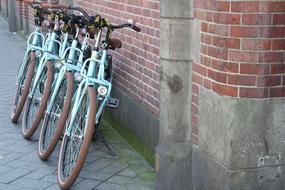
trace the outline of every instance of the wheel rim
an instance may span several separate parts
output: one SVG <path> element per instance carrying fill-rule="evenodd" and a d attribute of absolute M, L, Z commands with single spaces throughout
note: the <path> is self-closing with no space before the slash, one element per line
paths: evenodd
<path fill-rule="evenodd" d="M 27 73 L 32 61 L 36 59 L 36 55 L 35 55 L 32 60 L 31 58 L 31 54 L 30 54 L 27 63 L 28 61 L 28 63 L 24 69 L 23 73 L 25 73 L 22 78 L 20 82 L 17 86 L 16 94 L 15 97 L 14 102 L 12 108 L 12 113 L 14 114 L 17 108 L 20 101 L 21 97 L 23 93 L 24 86 L 27 75 Z"/>
<path fill-rule="evenodd" d="M 18 106 L 19 100 L 21 98 L 22 94 L 23 87 L 22 89 L 20 85 L 17 85 L 17 87 L 14 103 L 12 109 L 12 113 L 16 113 L 15 112 Z"/>
<path fill-rule="evenodd" d="M 27 107 L 28 105 L 27 110 L 25 113 L 25 129 L 26 131 L 31 128 L 38 111 L 39 105 L 40 107 L 41 100 L 43 96 L 44 86 L 44 84 L 47 78 L 47 69 L 46 65 L 43 69 L 43 70 L 37 85 L 36 84 L 36 89 L 33 95 L 33 96 L 28 98 Z"/>
<path fill-rule="evenodd" d="M 42 148 L 42 150 L 47 150 L 55 133 L 58 121 L 63 110 L 64 102 L 66 97 L 67 87 L 67 79 L 65 78 L 62 82 L 59 88 L 58 93 L 55 100 L 50 113 L 46 113 L 43 124 L 43 139 L 41 144 Z"/>
<path fill-rule="evenodd" d="M 72 131 L 71 132 L 70 136 L 66 135 L 65 134 L 64 141 L 63 151 L 64 153 L 62 158 L 61 167 L 61 177 L 62 181 L 67 181 L 68 179 L 71 175 L 76 164 L 84 138 L 83 134 L 84 135 L 87 122 L 86 120 L 87 118 L 87 113 L 88 111 L 86 105 L 87 105 L 87 101 L 86 100 L 87 94 L 86 94 L 79 109 L 73 125 L 74 126 Z M 70 117 L 68 121 L 68 127 L 69 125 L 70 121 Z"/>

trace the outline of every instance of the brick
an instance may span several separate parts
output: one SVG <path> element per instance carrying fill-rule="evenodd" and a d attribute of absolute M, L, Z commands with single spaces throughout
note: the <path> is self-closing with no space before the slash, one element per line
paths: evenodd
<path fill-rule="evenodd" d="M 241 87 L 239 90 L 239 97 L 242 98 L 267 98 L 268 96 L 268 89 L 266 88 L 247 88 Z"/>
<path fill-rule="evenodd" d="M 229 59 L 230 61 L 243 62 L 255 63 L 257 62 L 257 58 L 258 56 L 257 52 L 253 52 L 241 51 L 236 51 L 230 50 L 229 53 Z"/>
<path fill-rule="evenodd" d="M 213 13 L 211 12 L 206 12 L 206 21 L 211 22 L 213 21 Z"/>
<path fill-rule="evenodd" d="M 225 85 L 220 84 L 213 82 L 212 85 L 212 90 L 217 93 L 223 95 L 236 97 L 238 92 L 238 88 L 236 87 Z"/>
<path fill-rule="evenodd" d="M 214 36 L 213 39 L 213 45 L 219 47 L 223 48 L 240 49 L 240 39 L 232 38 L 228 38 L 216 36 Z"/>
<path fill-rule="evenodd" d="M 273 25 L 285 25 L 285 14 L 273 14 Z"/>
<path fill-rule="evenodd" d="M 204 32 L 208 32 L 208 24 L 204 22 L 202 22 L 201 25 L 201 31 Z"/>
<path fill-rule="evenodd" d="M 193 82 L 201 85 L 203 84 L 203 77 L 200 76 L 194 73 L 193 72 L 192 80 Z"/>
<path fill-rule="evenodd" d="M 231 12 L 235 12 L 250 13 L 259 12 L 259 2 L 247 2 L 241 1 L 243 2 L 231 2 Z"/>
<path fill-rule="evenodd" d="M 198 135 L 198 130 L 199 132 L 198 127 L 198 126 L 194 124 L 192 126 L 192 133 L 196 135 Z"/>
<path fill-rule="evenodd" d="M 285 64 L 270 64 L 271 68 L 270 70 L 270 74 L 284 74 L 285 72 Z"/>
<path fill-rule="evenodd" d="M 204 38 L 205 35 L 206 34 L 201 32 L 201 37 L 200 35 L 201 40 L 200 38 L 201 43 L 205 43 L 205 36 Z"/>
<path fill-rule="evenodd" d="M 225 25 L 213 24 L 209 24 L 209 33 L 216 34 L 222 36 L 229 36 L 229 26 Z"/>
<path fill-rule="evenodd" d="M 198 125 L 198 119 L 197 115 L 192 114 L 192 119 L 191 120 L 194 125 Z"/>
<path fill-rule="evenodd" d="M 191 110 L 192 114 L 198 114 L 198 109 L 197 105 L 193 104 L 191 104 L 192 106 L 191 105 Z"/>
<path fill-rule="evenodd" d="M 228 50 L 226 49 L 217 48 L 213 47 L 208 47 L 208 54 L 209 56 L 224 60 L 227 60 L 228 58 Z"/>
<path fill-rule="evenodd" d="M 192 84 L 192 92 L 195 94 L 199 94 L 199 86 L 197 84 L 193 83 Z"/>
<path fill-rule="evenodd" d="M 208 53 L 208 46 L 201 44 L 200 50 L 202 54 L 203 54 L 207 55 Z"/>
<path fill-rule="evenodd" d="M 259 27 L 259 37 L 262 38 L 281 38 L 285 37 L 285 27 L 281 26 L 273 26 L 267 27 L 263 26 L 265 27 Z"/>
<path fill-rule="evenodd" d="M 222 13 L 217 12 L 213 14 L 213 20 L 215 23 L 222 24 L 229 24 L 236 25 L 240 24 L 241 17 L 240 14 L 236 14 Z"/>
<path fill-rule="evenodd" d="M 237 73 L 239 68 L 239 64 L 234 62 L 227 62 L 216 60 L 212 60 L 212 68 L 213 68 L 220 71 L 233 73 Z"/>
<path fill-rule="evenodd" d="M 243 39 L 242 42 L 242 50 L 270 50 L 271 48 L 271 40 L 269 39 Z"/>
<path fill-rule="evenodd" d="M 201 75 L 206 76 L 207 71 L 206 67 L 203 66 L 198 64 L 193 64 L 192 66 L 193 72 L 197 73 Z"/>
<path fill-rule="evenodd" d="M 224 12 L 228 12 L 230 9 L 230 2 L 224 1 L 209 1 L 210 5 L 209 3 L 209 9 L 211 10 Z"/>
<path fill-rule="evenodd" d="M 219 72 L 212 70 L 208 69 L 208 73 L 207 76 L 212 79 L 218 82 L 225 83 L 227 83 L 227 74 L 220 72 Z"/>
<path fill-rule="evenodd" d="M 267 63 L 278 62 L 283 62 L 283 52 L 259 52 L 258 57 L 258 61 L 261 63 L 265 63 L 269 62 Z"/>
<path fill-rule="evenodd" d="M 242 14 L 242 24 L 245 25 L 270 25 L 271 23 L 271 15 L 269 14 Z"/>
<path fill-rule="evenodd" d="M 258 28 L 254 27 L 238 26 L 231 26 L 230 31 L 230 36 L 233 37 L 244 37 L 253 38 L 257 37 L 258 33 Z"/>
<path fill-rule="evenodd" d="M 284 97 L 285 95 L 285 87 L 281 87 L 277 88 L 270 88 L 270 91 L 269 94 L 270 92 L 269 96 L 272 97 Z"/>
<path fill-rule="evenodd" d="M 193 94 L 192 95 L 192 102 L 196 104 L 197 106 L 199 103 L 199 97 L 197 95 Z"/>
<path fill-rule="evenodd" d="M 208 67 L 211 67 L 212 63 L 212 59 L 208 57 L 205 56 L 204 58 L 204 62 L 203 60 L 204 64 L 202 64 Z"/>
<path fill-rule="evenodd" d="M 195 8 L 200 9 L 207 9 L 208 7 L 208 1 L 206 0 L 194 0 L 194 2 L 193 3 Z"/>
<path fill-rule="evenodd" d="M 235 85 L 250 86 L 254 86 L 256 83 L 256 76 L 242 75 L 228 75 L 228 84 Z"/>
<path fill-rule="evenodd" d="M 213 43 L 213 36 L 211 35 L 205 34 L 204 37 L 204 43 L 210 45 L 214 44 Z"/>
<path fill-rule="evenodd" d="M 204 85 L 203 86 L 208 89 L 211 89 L 212 87 L 212 81 L 206 78 L 204 78 Z"/>
<path fill-rule="evenodd" d="M 263 1 L 261 2 L 260 3 L 259 8 L 260 12 L 285 12 L 285 2 L 279 1 L 281 2 L 269 2 Z"/>
<path fill-rule="evenodd" d="M 276 40 L 272 40 L 272 50 L 285 50 L 285 40 L 283 39 L 280 39 Z"/>
<path fill-rule="evenodd" d="M 200 20 L 205 20 L 205 11 L 201 10 L 195 10 L 194 15 L 194 17 Z"/>
<path fill-rule="evenodd" d="M 270 65 L 268 64 L 240 64 L 240 73 L 243 74 L 253 74 L 258 75 L 269 74 L 270 72 Z"/>
<path fill-rule="evenodd" d="M 258 76 L 257 79 L 257 86 L 262 87 L 268 87 L 281 85 L 281 76 Z"/>

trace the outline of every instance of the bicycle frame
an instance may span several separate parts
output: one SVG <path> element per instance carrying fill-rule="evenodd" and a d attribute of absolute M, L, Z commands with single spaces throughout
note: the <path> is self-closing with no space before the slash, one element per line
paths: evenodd
<path fill-rule="evenodd" d="M 55 82 L 52 87 L 53 91 L 51 98 L 47 107 L 47 113 L 51 113 L 52 108 L 58 91 L 61 83 L 66 72 L 67 71 L 71 71 L 80 72 L 82 66 L 83 58 L 83 53 L 87 46 L 87 39 L 90 37 L 86 36 L 83 41 L 81 48 L 81 50 L 77 48 L 77 46 L 78 42 L 76 38 L 72 41 L 72 43 L 71 47 L 67 48 L 64 52 L 62 56 L 63 61 L 60 63 L 64 66 L 62 68 L 61 66 L 59 73 Z M 79 52 L 79 56 L 77 60 L 76 60 L 75 52 Z M 64 59 L 67 54 L 68 50 L 69 52 L 67 61 Z M 72 64 L 75 60 L 77 63 L 76 65 Z"/>
<path fill-rule="evenodd" d="M 26 67 L 28 56 L 31 51 L 39 51 L 42 53 L 44 50 L 45 45 L 46 41 L 46 40 L 45 36 L 41 33 L 41 29 L 40 27 L 36 27 L 35 31 L 31 33 L 27 41 L 27 48 L 25 53 L 24 56 L 23 60 L 18 69 L 17 76 L 17 80 L 16 84 L 21 84 L 24 70 L 25 66 Z"/>
<path fill-rule="evenodd" d="M 41 74 L 43 71 L 45 62 L 50 60 L 54 62 L 55 61 L 60 59 L 59 55 L 63 48 L 65 49 L 67 45 L 67 40 L 64 40 L 63 43 L 62 43 L 56 39 L 57 37 L 56 32 L 54 31 L 52 31 L 49 36 L 48 38 L 45 47 L 47 47 L 43 49 L 47 50 L 43 52 L 43 54 L 42 58 L 41 58 L 36 71 L 36 76 L 35 76 L 33 84 L 32 89 L 29 94 L 30 98 L 35 93 L 37 84 L 40 79 Z M 59 46 L 59 48 L 57 50 L 56 45 L 57 43 Z M 67 38 L 67 35 L 65 35 L 65 38 Z M 58 52 L 60 53 L 57 53 Z"/>
<path fill-rule="evenodd" d="M 102 114 L 103 110 L 106 105 L 109 98 L 110 98 L 110 94 L 112 86 L 111 82 L 108 81 L 104 79 L 104 75 L 106 59 L 107 55 L 107 50 L 103 50 L 102 53 L 100 60 L 96 58 L 99 53 L 101 53 L 96 50 L 95 49 L 92 53 L 91 58 L 90 58 L 85 61 L 83 66 L 80 72 L 83 78 L 78 87 L 75 95 L 75 99 L 73 100 L 73 104 L 71 112 L 71 117 L 69 125 L 66 129 L 66 130 L 65 134 L 70 135 L 74 126 L 73 124 L 76 117 L 76 114 L 87 90 L 88 86 L 98 87 L 99 86 L 104 86 L 107 88 L 107 92 L 105 96 L 100 97 L 103 101 L 96 113 L 96 123 L 98 123 L 100 115 Z M 97 37 L 96 43 L 97 45 L 101 35 L 101 30 L 100 30 L 97 36 Z M 85 69 L 88 62 L 89 64 L 88 69 L 86 73 Z M 82 132 L 79 128 L 77 128 L 82 134 L 81 138 L 86 131 Z M 87 108 L 87 115 L 89 112 L 89 108 Z M 97 66 L 99 66 L 98 73 L 97 70 Z M 99 98 L 97 98 L 97 103 L 99 100 Z M 98 94 L 97 97 L 99 97 L 100 96 Z"/>

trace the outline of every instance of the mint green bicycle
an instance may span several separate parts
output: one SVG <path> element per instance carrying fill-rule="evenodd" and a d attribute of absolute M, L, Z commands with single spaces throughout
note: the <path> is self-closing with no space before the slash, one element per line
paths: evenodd
<path fill-rule="evenodd" d="M 106 75 L 106 68 L 110 68 L 111 60 L 108 53 L 108 49 L 113 49 L 120 48 L 122 44 L 121 40 L 111 39 L 111 34 L 113 30 L 128 27 L 133 29 L 139 33 L 140 29 L 132 23 L 134 22 L 130 20 L 129 23 L 116 26 L 111 24 L 108 20 L 101 18 L 97 18 L 102 23 L 98 26 L 98 30 L 96 37 L 95 48 L 92 49 L 91 57 L 85 61 L 80 73 L 81 77 L 75 94 L 73 98 L 70 110 L 67 119 L 63 118 L 58 123 L 64 123 L 65 129 L 61 147 L 58 165 L 58 180 L 59 184 L 62 189 L 67 189 L 73 185 L 81 170 L 87 156 L 94 131 L 94 126 L 99 123 L 101 117 L 104 109 L 110 99 L 110 94 L 112 87 L 112 79 L 111 75 Z M 101 41 L 102 29 L 107 27 L 106 39 L 98 46 L 97 46 Z M 75 81 L 67 81 L 72 83 Z"/>
<path fill-rule="evenodd" d="M 12 105 L 11 118 L 12 123 L 16 123 L 22 111 L 27 97 L 29 92 L 29 88 L 32 82 L 34 76 L 34 72 L 37 67 L 39 62 L 40 62 L 42 53 L 46 50 L 47 46 L 45 37 L 42 33 L 41 27 L 44 20 L 44 15 L 49 13 L 39 5 L 41 4 L 33 4 L 32 7 L 34 11 L 35 31 L 31 33 L 27 41 L 27 48 L 22 62 L 19 66 L 17 73 L 17 79 L 16 86 L 17 84 L 16 94 Z"/>
<path fill-rule="evenodd" d="M 83 64 L 84 59 L 86 59 L 86 52 L 89 46 L 87 41 L 89 38 L 89 34 L 87 33 L 84 34 L 84 38 L 80 49 L 76 47 L 81 43 L 79 43 L 78 36 L 79 28 L 77 27 L 77 31 L 73 39 L 70 47 L 66 49 L 62 57 L 64 58 L 55 64 L 57 65 L 54 70 L 55 75 L 55 79 L 52 85 L 52 93 L 49 95 L 47 107 L 42 108 L 44 109 L 46 108 L 43 121 L 41 127 L 39 142 L 39 156 L 42 160 L 46 160 L 50 156 L 54 149 L 63 131 L 64 123 L 59 123 L 60 118 L 66 118 L 68 114 L 70 107 L 71 102 L 74 91 L 78 86 L 73 83 L 68 81 L 74 81 L 74 73 L 79 75 Z M 82 25 L 87 21 L 84 17 L 74 17 L 73 22 Z M 41 119 L 42 115 L 35 116 Z M 68 59 L 63 59 L 66 57 Z"/>

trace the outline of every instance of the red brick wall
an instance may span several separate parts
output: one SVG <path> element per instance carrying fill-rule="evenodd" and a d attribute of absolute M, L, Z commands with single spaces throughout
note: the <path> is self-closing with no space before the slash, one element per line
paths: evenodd
<path fill-rule="evenodd" d="M 24 5 L 23 1 L 19 0 L 16 0 L 16 9 L 17 13 L 21 16 L 23 16 L 24 8 L 23 3 Z"/>
<path fill-rule="evenodd" d="M 198 144 L 198 114 L 199 104 L 198 100 L 200 88 L 206 88 L 221 95 L 242 98 L 272 98 L 285 96 L 285 66 L 284 62 L 285 36 L 285 2 L 277 1 L 238 1 L 194 0 L 195 12 L 195 18 L 201 20 L 201 39 L 200 62 L 193 65 L 193 101 L 192 118 L 194 143 Z"/>
<path fill-rule="evenodd" d="M 128 29 L 124 29 L 113 33 L 113 37 L 117 38 L 123 41 L 123 46 L 122 48 L 112 52 L 113 56 L 114 85 L 122 90 L 126 94 L 139 103 L 156 116 L 159 114 L 159 90 L 160 72 L 159 59 L 160 33 L 159 29 L 160 25 L 159 21 L 160 15 L 160 5 L 159 0 L 74 0 L 76 5 L 80 6 L 89 13 L 94 15 L 99 14 L 108 19 L 114 24 L 121 24 L 127 22 L 128 19 L 132 19 L 136 21 L 138 26 L 142 29 L 140 33 L 136 33 L 135 31 Z M 33 16 L 29 7 L 20 0 L 17 0 L 17 11 L 24 16 L 24 19 L 28 19 L 31 24 L 33 24 Z"/>
<path fill-rule="evenodd" d="M 114 32 L 113 37 L 117 38 L 123 41 L 123 46 L 122 48 L 112 52 L 114 60 L 114 85 L 122 90 L 126 94 L 142 105 L 156 116 L 159 114 L 159 84 L 160 78 L 159 74 L 160 70 L 159 63 L 159 41 L 160 35 L 159 30 L 160 4 L 158 0 L 76 0 L 75 3 L 85 9 L 89 13 L 94 15 L 98 13 L 104 17 L 109 19 L 113 24 L 121 24 L 127 22 L 128 19 L 132 19 L 136 21 L 138 26 L 142 29 L 140 33 L 136 33 L 135 31 L 128 29 L 119 30 Z"/>

